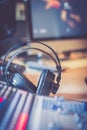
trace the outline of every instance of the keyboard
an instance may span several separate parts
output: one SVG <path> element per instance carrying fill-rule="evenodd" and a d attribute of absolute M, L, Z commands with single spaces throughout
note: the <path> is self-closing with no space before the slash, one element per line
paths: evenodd
<path fill-rule="evenodd" d="M 69 100 L 65 100 L 64 97 L 53 97 L 41 96 L 33 94 L 8 86 L 3 82 L 0 82 L 0 130 L 87 130 L 87 103 L 85 102 L 75 101 Z"/>

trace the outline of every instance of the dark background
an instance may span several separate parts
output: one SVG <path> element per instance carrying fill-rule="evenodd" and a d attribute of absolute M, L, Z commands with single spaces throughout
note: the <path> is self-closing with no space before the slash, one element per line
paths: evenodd
<path fill-rule="evenodd" d="M 15 6 L 16 7 L 17 2 L 21 2 L 22 4 L 22 1 L 20 0 L 0 0 L 0 57 L 6 53 L 8 49 L 18 42 L 22 40 L 27 38 L 27 39 L 29 38 L 28 29 L 26 22 L 27 21 L 17 21 L 15 17 L 16 10 Z"/>

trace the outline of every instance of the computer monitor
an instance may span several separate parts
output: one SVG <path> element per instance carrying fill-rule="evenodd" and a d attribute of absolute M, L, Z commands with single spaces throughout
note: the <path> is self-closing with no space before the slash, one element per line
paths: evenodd
<path fill-rule="evenodd" d="M 87 0 L 48 0 L 28 0 L 27 5 L 26 3 L 27 15 L 27 19 L 29 27 L 29 32 L 30 38 L 33 42 L 35 40 L 40 41 L 44 41 L 54 47 L 55 50 L 59 52 L 62 51 L 68 50 L 81 49 L 87 47 L 87 8 Z"/>

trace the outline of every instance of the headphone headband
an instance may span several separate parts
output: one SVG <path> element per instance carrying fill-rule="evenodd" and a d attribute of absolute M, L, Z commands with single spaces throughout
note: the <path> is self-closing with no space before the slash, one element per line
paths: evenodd
<path fill-rule="evenodd" d="M 4 67 L 5 61 L 10 52 L 14 51 L 16 49 L 21 49 L 19 48 L 27 45 L 27 44 L 33 42 L 31 41 L 20 41 L 17 43 L 8 50 L 4 57 L 3 64 Z M 53 53 L 54 54 L 57 61 L 59 65 L 60 66 L 61 66 L 59 58 L 55 51 L 48 45 L 42 42 L 38 41 L 32 41 L 38 44 L 40 44 L 50 49 Z"/>
<path fill-rule="evenodd" d="M 55 84 L 56 83 L 51 83 L 55 85 L 52 85 L 56 87 L 54 87 L 56 92 L 57 87 L 58 88 L 61 77 L 61 68 L 60 61 L 55 51 L 49 46 L 41 42 L 35 42 L 37 43 L 47 47 L 48 48 L 52 51 L 55 56 L 54 58 L 53 55 L 52 55 L 46 51 L 37 47 L 28 47 L 27 43 L 28 45 L 28 41 L 24 42 L 20 42 L 19 44 L 21 45 L 16 45 L 11 48 L 10 49 L 6 54 L 4 58 L 3 65 L 4 66 L 5 61 L 8 55 L 17 48 L 18 48 L 14 54 L 12 55 L 5 68 L 4 72 L 6 81 L 9 86 L 8 77 L 8 69 L 10 65 L 14 59 L 16 57 L 20 54 L 27 51 L 27 50 L 32 49 L 43 52 L 44 53 L 50 57 L 51 57 L 51 59 L 55 62 L 57 73 L 58 75 L 56 79 L 57 83 Z M 48 70 L 46 77 L 47 76 L 49 72 Z M 52 78 L 51 80 L 53 80 Z"/>

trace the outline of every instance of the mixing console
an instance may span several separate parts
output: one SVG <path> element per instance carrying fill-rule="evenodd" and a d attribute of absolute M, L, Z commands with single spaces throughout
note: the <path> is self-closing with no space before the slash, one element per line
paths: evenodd
<path fill-rule="evenodd" d="M 0 83 L 0 130 L 87 130 L 87 103 L 85 102 L 81 102 L 66 100 L 62 97 L 53 97 L 55 98 L 50 97 L 34 95 L 30 93 L 23 91 L 20 90 L 15 88 L 9 87 L 5 84 L 4 83 Z"/>

